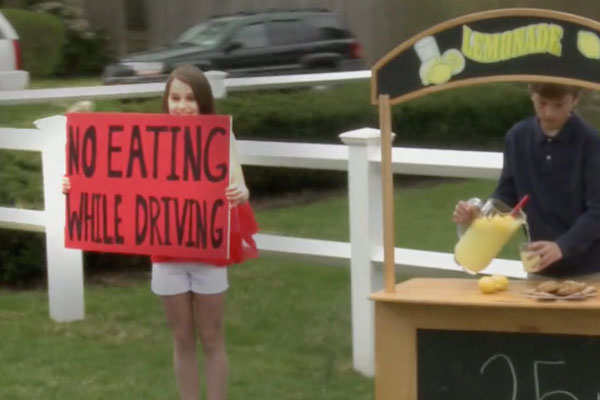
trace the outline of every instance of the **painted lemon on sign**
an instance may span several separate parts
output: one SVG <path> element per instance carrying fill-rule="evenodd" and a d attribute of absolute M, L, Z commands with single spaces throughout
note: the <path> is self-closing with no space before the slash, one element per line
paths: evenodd
<path fill-rule="evenodd" d="M 441 84 L 449 81 L 452 76 L 452 70 L 451 66 L 443 62 L 438 62 L 431 66 L 431 68 L 427 71 L 426 76 L 427 81 L 435 85 Z"/>
<path fill-rule="evenodd" d="M 442 62 L 441 61 L 440 57 L 434 57 L 422 63 L 420 68 L 419 71 L 419 75 L 423 85 L 429 85 L 431 82 L 428 81 L 428 74 L 433 65 L 438 64 L 436 63 Z"/>
<path fill-rule="evenodd" d="M 440 56 L 433 57 L 423 62 L 419 70 L 419 74 L 423 85 L 438 85 L 448 82 L 453 76 L 462 72 L 465 67 L 465 59 L 462 53 L 457 49 L 448 49 Z"/>
<path fill-rule="evenodd" d="M 600 59 L 600 39 L 595 33 L 588 31 L 578 31 L 577 44 L 579 50 L 581 54 L 588 58 L 593 59 Z"/>
<path fill-rule="evenodd" d="M 442 55 L 442 61 L 447 64 L 451 67 L 452 75 L 455 75 L 463 71 L 465 64 L 465 59 L 461 52 L 457 49 L 447 49 Z"/>

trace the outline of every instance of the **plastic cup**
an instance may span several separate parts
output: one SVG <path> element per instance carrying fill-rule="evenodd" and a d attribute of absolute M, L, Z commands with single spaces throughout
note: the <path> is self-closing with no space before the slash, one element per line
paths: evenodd
<path fill-rule="evenodd" d="M 415 43 L 414 48 L 418 56 L 422 63 L 434 58 L 440 58 L 440 53 L 439 48 L 437 43 L 435 37 L 431 36 L 426 36 Z"/>
<path fill-rule="evenodd" d="M 528 273 L 534 272 L 535 268 L 536 268 L 540 261 L 540 256 L 534 252 L 530 250 L 528 250 L 529 242 L 523 242 L 519 244 L 519 248 L 520 256 L 524 271 Z"/>

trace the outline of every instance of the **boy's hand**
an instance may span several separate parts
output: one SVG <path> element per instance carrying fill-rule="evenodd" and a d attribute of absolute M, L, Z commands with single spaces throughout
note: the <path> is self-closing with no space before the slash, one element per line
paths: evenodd
<path fill-rule="evenodd" d="M 553 263 L 559 260 L 563 257 L 562 251 L 556 243 L 551 241 L 535 241 L 530 244 L 528 248 L 529 250 L 534 252 L 540 256 L 540 260 L 538 264 L 533 272 L 538 272 L 546 268 Z"/>
<path fill-rule="evenodd" d="M 453 221 L 458 224 L 463 225 L 469 225 L 477 216 L 480 210 L 476 206 L 468 203 L 464 201 L 459 201 L 455 207 L 453 214 Z"/>
<path fill-rule="evenodd" d="M 71 187 L 70 180 L 68 177 L 63 177 L 61 183 L 61 187 L 63 194 L 67 194 L 69 191 Z"/>
<path fill-rule="evenodd" d="M 249 198 L 249 193 L 248 189 L 244 186 L 235 184 L 232 184 L 226 189 L 225 193 L 231 207 L 233 207 L 245 203 Z"/>

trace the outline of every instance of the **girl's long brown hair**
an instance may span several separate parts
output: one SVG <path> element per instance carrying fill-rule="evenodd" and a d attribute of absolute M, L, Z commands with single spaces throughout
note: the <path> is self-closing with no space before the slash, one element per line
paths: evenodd
<path fill-rule="evenodd" d="M 190 86 L 194 95 L 200 114 L 215 114 L 215 108 L 214 99 L 210 85 L 204 73 L 199 69 L 192 65 L 187 64 L 179 66 L 172 71 L 166 83 L 162 99 L 163 107 L 163 112 L 169 113 L 168 100 L 171 84 L 174 79 L 177 79 L 185 83 Z"/>

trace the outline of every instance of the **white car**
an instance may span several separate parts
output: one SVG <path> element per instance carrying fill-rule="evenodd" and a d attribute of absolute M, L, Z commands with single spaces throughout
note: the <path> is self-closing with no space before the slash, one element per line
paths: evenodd
<path fill-rule="evenodd" d="M 21 51 L 17 33 L 5 17 L 0 12 L 0 90 L 20 90 L 26 88 L 29 83 L 29 73 L 21 69 Z"/>

